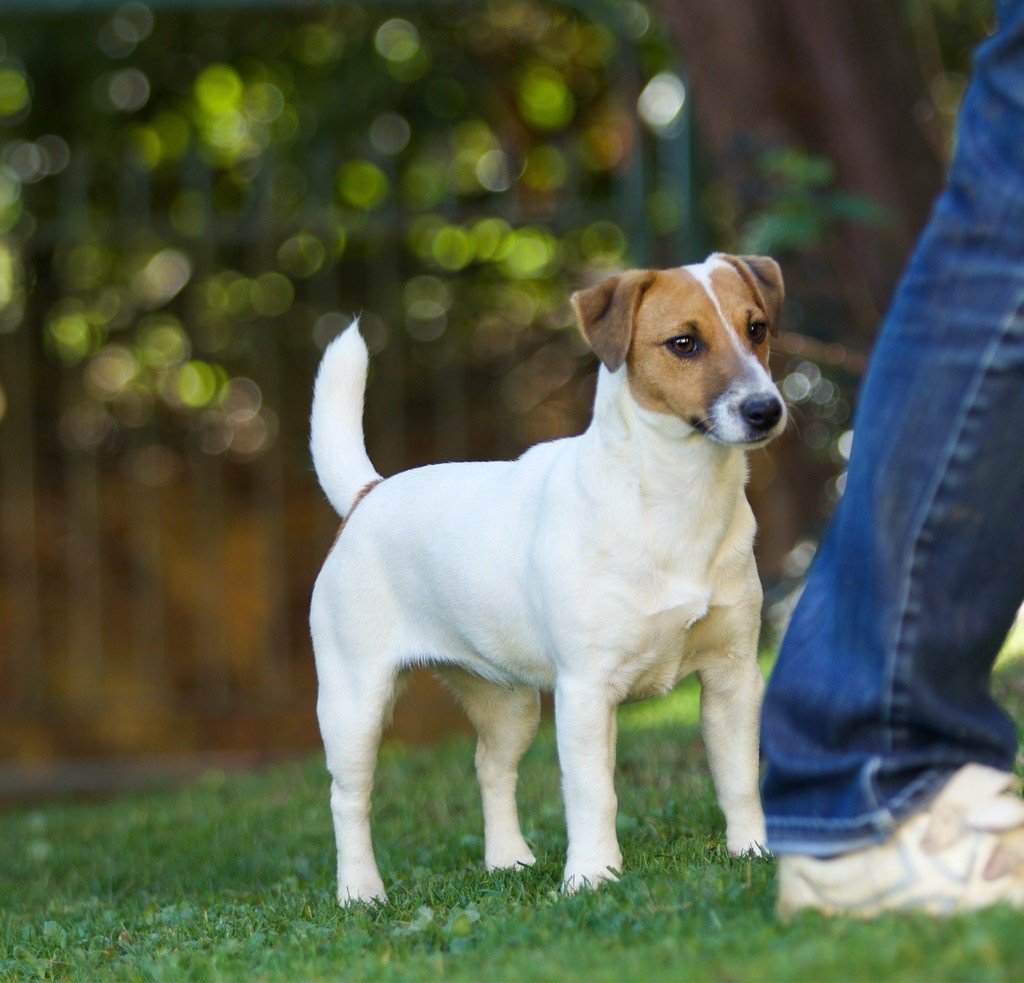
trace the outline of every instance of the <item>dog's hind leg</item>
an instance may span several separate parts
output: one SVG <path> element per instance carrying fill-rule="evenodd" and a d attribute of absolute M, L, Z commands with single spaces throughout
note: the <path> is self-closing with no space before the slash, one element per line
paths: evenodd
<path fill-rule="evenodd" d="M 379 657 L 366 642 L 335 631 L 331 618 L 318 619 L 314 602 L 313 637 L 319 680 L 317 711 L 332 783 L 330 797 L 337 849 L 338 900 L 343 905 L 355 902 L 387 901 L 372 846 L 370 820 L 371 795 L 380 740 L 397 695 L 399 678 L 398 668 Z"/>
<path fill-rule="evenodd" d="M 388 673 L 371 680 L 361 680 L 359 686 L 321 689 L 318 710 L 329 770 L 332 778 L 330 799 L 337 849 L 338 900 L 342 905 L 359 901 L 387 901 L 386 895 L 373 850 L 370 825 L 371 795 L 381 735 L 389 717 L 397 693 L 396 674 Z"/>
<path fill-rule="evenodd" d="M 509 688 L 483 679 L 463 670 L 448 667 L 436 670 L 458 696 L 478 733 L 475 763 L 481 793 L 485 831 L 485 863 L 488 870 L 532 865 L 536 860 L 521 832 L 516 801 L 516 790 L 519 762 L 536 735 L 540 714 L 539 692 L 535 689 L 522 687 Z"/>

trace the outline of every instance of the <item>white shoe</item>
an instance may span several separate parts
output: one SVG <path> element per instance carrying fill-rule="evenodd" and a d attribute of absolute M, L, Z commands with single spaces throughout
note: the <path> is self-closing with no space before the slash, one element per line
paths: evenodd
<path fill-rule="evenodd" d="M 777 907 L 781 916 L 807 909 L 829 914 L 869 919 L 887 911 L 922 911 L 941 916 L 1003 903 L 1024 908 L 1024 801 L 1020 796 L 1020 783 L 1013 775 L 974 763 L 960 768 L 927 807 L 907 818 L 884 843 L 824 860 L 796 854 L 780 858 Z"/>

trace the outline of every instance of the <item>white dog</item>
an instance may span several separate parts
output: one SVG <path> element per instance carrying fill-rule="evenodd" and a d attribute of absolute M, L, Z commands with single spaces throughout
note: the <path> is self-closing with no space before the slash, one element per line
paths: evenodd
<path fill-rule="evenodd" d="M 482 794 L 487 868 L 529 865 L 536 860 L 521 833 L 515 800 L 518 764 L 538 728 L 539 690 L 553 690 L 568 832 L 565 891 L 614 880 L 622 862 L 615 826 L 616 707 L 624 701 L 665 693 L 691 672 L 701 678 L 703 730 L 732 854 L 761 849 L 766 834 L 758 791 L 758 729 L 763 680 L 756 660 L 762 593 L 752 554 L 756 524 L 744 493 L 747 450 L 765 444 L 785 427 L 785 408 L 767 370 L 768 334 L 776 325 L 784 291 L 779 267 L 769 258 L 716 254 L 703 263 L 667 271 L 634 271 L 613 277 L 572 297 L 582 331 L 601 360 L 592 424 L 582 435 L 534 446 L 516 461 L 434 464 L 382 480 L 366 455 L 361 418 L 369 354 L 354 324 L 326 350 L 316 381 L 312 414 L 312 452 L 318 478 L 344 525 L 314 587 L 311 624 L 319 682 L 318 714 L 332 780 L 331 801 L 338 851 L 338 899 L 343 903 L 386 899 L 371 843 L 370 800 L 379 741 L 402 675 L 415 665 L 430 666 L 454 688 L 479 733 L 476 767 Z"/>

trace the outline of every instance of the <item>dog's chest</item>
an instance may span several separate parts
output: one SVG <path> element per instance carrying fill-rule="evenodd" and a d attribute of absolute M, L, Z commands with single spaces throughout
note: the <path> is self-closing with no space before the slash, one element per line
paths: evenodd
<path fill-rule="evenodd" d="M 701 653 L 692 651 L 691 638 L 697 638 L 696 628 L 703 625 L 719 611 L 741 599 L 747 564 L 751 560 L 749 544 L 719 541 L 712 549 L 696 543 L 659 562 L 639 568 L 630 595 L 628 611 L 624 612 L 629 637 L 624 640 L 618 683 L 628 699 L 636 699 L 667 692 L 692 670 L 691 659 Z"/>
<path fill-rule="evenodd" d="M 635 619 L 631 640 L 625 647 L 619 673 L 619 684 L 628 699 L 638 699 L 667 692 L 687 673 L 686 664 L 688 652 L 687 637 L 694 627 L 707 617 L 712 605 L 712 592 L 696 593 L 691 589 L 674 605 L 647 613 Z"/>

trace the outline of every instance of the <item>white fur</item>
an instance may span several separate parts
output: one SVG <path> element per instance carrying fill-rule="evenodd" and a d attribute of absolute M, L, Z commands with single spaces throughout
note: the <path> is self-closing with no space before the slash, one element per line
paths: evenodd
<path fill-rule="evenodd" d="M 368 350 L 359 332 L 358 319 L 329 345 L 322 358 L 315 383 L 311 421 L 311 449 L 315 470 L 324 491 L 335 510 L 342 516 L 346 515 L 357 495 L 368 483 L 380 477 L 368 458 L 365 447 L 362 421 L 368 361 Z"/>
<path fill-rule="evenodd" d="M 462 699 L 480 735 L 476 763 L 484 805 L 485 860 L 489 868 L 532 864 L 534 857 L 520 831 L 515 802 L 516 769 L 537 728 L 538 690 L 553 690 L 569 843 L 563 884 L 568 891 L 614 879 L 623 862 L 615 832 L 615 712 L 619 703 L 669 691 L 684 676 L 697 672 L 702 682 L 702 714 L 706 743 L 733 854 L 761 848 L 766 835 L 758 793 L 758 722 L 763 682 L 756 660 L 762 594 L 752 554 L 755 523 L 744 493 L 746 463 L 743 451 L 705 438 L 677 419 L 643 410 L 631 397 L 624 368 L 613 374 L 601 368 L 592 425 L 582 435 L 532 447 L 518 461 L 432 465 L 398 474 L 379 485 L 356 507 L 317 579 L 310 619 L 320 686 L 318 712 L 332 780 L 331 802 L 338 846 L 338 897 L 343 902 L 385 898 L 370 839 L 370 796 L 378 744 L 401 674 L 414 664 L 437 666 Z M 354 417 L 363 390 L 355 375 L 365 371 L 366 351 L 354 326 L 328 349 L 316 386 L 313 445 L 318 473 L 340 513 L 372 473 Z"/>

